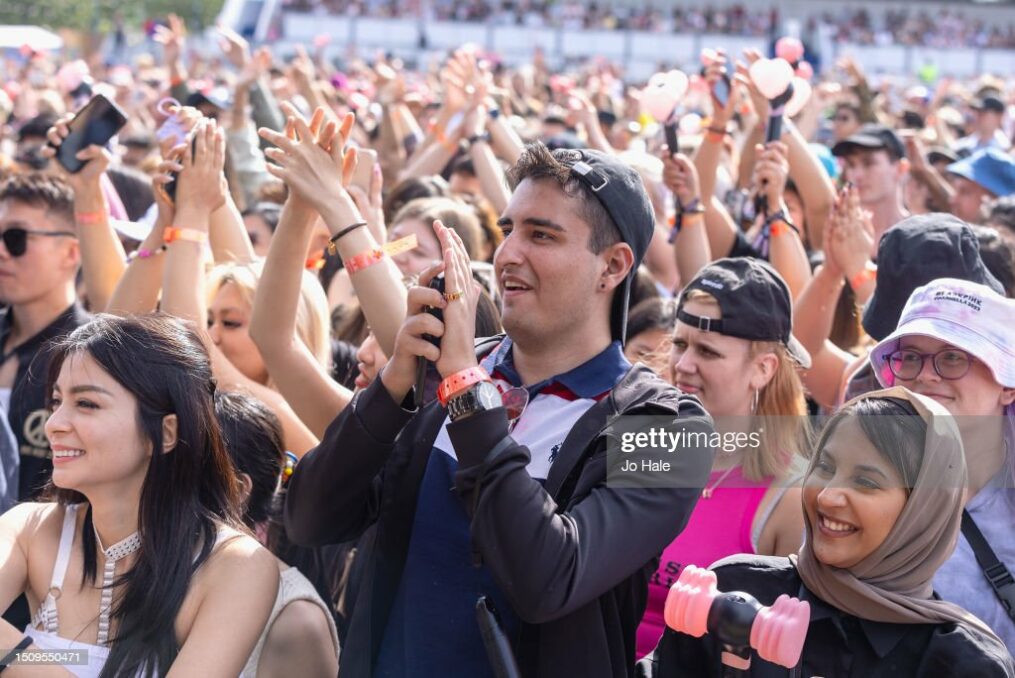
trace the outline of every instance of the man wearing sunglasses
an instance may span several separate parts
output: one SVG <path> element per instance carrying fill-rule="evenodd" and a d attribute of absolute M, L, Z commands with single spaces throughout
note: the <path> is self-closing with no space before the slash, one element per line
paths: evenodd
<path fill-rule="evenodd" d="M 0 184 L 0 303 L 6 307 L 0 316 L 0 400 L 17 443 L 19 456 L 18 495 L 21 500 L 31 500 L 46 482 L 52 469 L 50 447 L 43 431 L 47 415 L 45 385 L 48 343 L 87 321 L 88 316 L 77 303 L 75 277 L 80 264 L 80 254 L 74 226 L 74 205 L 71 189 L 60 179 L 43 173 L 16 174 Z"/>

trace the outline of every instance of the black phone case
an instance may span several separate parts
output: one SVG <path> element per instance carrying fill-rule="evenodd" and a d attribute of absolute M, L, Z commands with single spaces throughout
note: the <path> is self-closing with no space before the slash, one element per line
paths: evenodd
<path fill-rule="evenodd" d="M 68 126 L 70 133 L 57 149 L 56 158 L 66 170 L 74 174 L 82 169 L 85 163 L 76 157 L 77 153 L 91 145 L 105 146 L 110 140 L 127 122 L 127 117 L 115 104 L 102 95 L 96 95 L 80 110 Z"/>
<path fill-rule="evenodd" d="M 414 392 L 414 403 L 416 408 L 421 407 L 425 401 L 426 386 L 429 361 L 420 356 L 417 361 L 416 382 Z M 442 275 L 431 280 L 429 287 L 438 290 L 443 297 L 445 290 L 445 281 Z M 443 314 L 442 309 L 435 307 L 427 307 L 426 311 L 443 322 Z M 423 338 L 439 348 L 441 339 L 424 333 Z"/>
<path fill-rule="evenodd" d="M 443 297 L 445 290 L 445 279 L 442 275 L 432 279 L 429 285 L 430 288 L 438 290 Z M 443 313 L 441 308 L 435 307 L 428 307 L 426 311 L 442 322 L 443 322 Z M 439 348 L 440 346 L 440 338 L 429 335 L 423 335 L 428 341 Z"/>

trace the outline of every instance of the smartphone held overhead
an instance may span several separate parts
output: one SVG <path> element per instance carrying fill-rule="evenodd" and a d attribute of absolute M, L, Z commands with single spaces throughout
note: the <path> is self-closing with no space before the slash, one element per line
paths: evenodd
<path fill-rule="evenodd" d="M 69 133 L 56 150 L 56 159 L 68 172 L 76 173 L 84 167 L 85 162 L 76 157 L 79 152 L 92 145 L 105 146 L 127 122 L 127 117 L 121 109 L 103 95 L 99 94 L 93 97 L 76 115 L 68 125 Z"/>

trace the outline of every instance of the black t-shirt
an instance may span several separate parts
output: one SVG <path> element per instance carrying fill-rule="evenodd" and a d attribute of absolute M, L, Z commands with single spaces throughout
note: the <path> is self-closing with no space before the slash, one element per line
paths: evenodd
<path fill-rule="evenodd" d="M 32 500 L 48 481 L 52 470 L 51 452 L 44 428 L 48 416 L 46 382 L 49 364 L 51 340 L 65 336 L 92 318 L 79 304 L 75 303 L 58 316 L 49 326 L 10 352 L 0 354 L 0 366 L 13 356 L 17 357 L 18 367 L 12 392 L 8 421 L 17 442 L 19 457 L 19 501 Z M 0 313 L 0 352 L 12 328 L 12 309 L 7 309 Z"/>
<path fill-rule="evenodd" d="M 818 676 L 844 678 L 935 678 L 942 676 L 977 678 L 1008 678 L 1015 674 L 1012 657 L 1000 641 L 964 624 L 892 624 L 860 619 L 830 606 L 804 587 L 797 571 L 788 558 L 744 555 L 729 558 L 714 566 L 720 591 L 744 591 L 754 596 L 762 605 L 771 606 L 781 593 L 805 600 L 810 604 L 810 620 L 800 664 L 794 671 L 763 660 L 752 651 L 750 673 L 753 678 L 784 678 L 790 676 Z M 667 629 L 655 651 L 639 663 L 636 675 L 642 678 L 672 678 L 677 676 L 716 677 L 723 675 L 720 660 L 721 646 L 710 633 L 698 638 Z"/>

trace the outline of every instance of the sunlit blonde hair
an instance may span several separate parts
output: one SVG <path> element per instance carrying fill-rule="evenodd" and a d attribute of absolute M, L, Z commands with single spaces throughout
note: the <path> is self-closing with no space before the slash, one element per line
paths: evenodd
<path fill-rule="evenodd" d="M 331 356 L 329 311 L 326 295 L 320 283 L 314 275 L 307 271 L 303 271 L 299 301 L 297 306 L 296 327 L 296 334 L 326 372 L 330 372 Z M 256 289 L 263 269 L 263 261 L 253 263 L 229 263 L 216 266 L 208 273 L 206 287 L 209 306 L 218 292 L 227 283 L 235 284 L 245 302 L 252 308 Z"/>
<path fill-rule="evenodd" d="M 811 432 L 803 386 L 795 365 L 785 346 L 780 342 L 750 340 L 749 355 L 751 359 L 765 353 L 773 353 L 778 358 L 778 365 L 772 377 L 759 393 L 752 430 L 759 431 L 762 443 L 758 448 L 748 446 L 743 465 L 744 476 L 751 480 L 757 481 L 769 476 L 783 477 L 803 469 L 801 462 L 807 457 Z M 687 292 L 683 301 L 694 301 L 714 308 L 722 314 L 716 297 L 704 291 L 693 289 Z"/>

